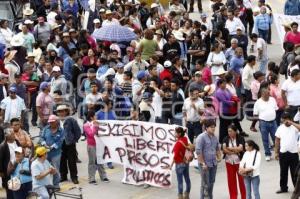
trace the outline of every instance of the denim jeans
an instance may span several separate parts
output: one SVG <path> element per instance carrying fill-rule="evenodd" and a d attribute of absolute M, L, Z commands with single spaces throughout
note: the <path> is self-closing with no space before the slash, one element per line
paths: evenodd
<path fill-rule="evenodd" d="M 209 199 L 213 199 L 213 188 L 215 180 L 215 178 L 217 170 L 217 165 L 213 166 L 214 167 L 209 167 L 205 170 L 203 169 L 201 165 L 199 165 L 200 172 L 201 176 L 201 182 L 200 195 L 200 199 L 204 199 L 205 198 L 205 194 L 206 192 Z"/>
<path fill-rule="evenodd" d="M 38 194 L 40 198 L 41 199 L 49 199 L 50 197 L 46 187 L 44 186 L 41 187 L 35 188 L 34 187 L 33 192 L 34 192 Z"/>
<path fill-rule="evenodd" d="M 176 164 L 176 171 L 178 186 L 178 194 L 183 194 L 183 178 L 185 179 L 186 185 L 186 191 L 184 192 L 190 193 L 191 187 L 191 183 L 189 173 L 189 164 L 182 163 L 180 164 Z"/>
<path fill-rule="evenodd" d="M 57 155 L 51 158 L 48 158 L 48 160 L 51 164 L 56 170 L 57 171 L 55 175 L 54 173 L 53 180 L 53 184 L 54 186 L 58 186 L 60 182 L 60 168 L 61 154 L 60 154 L 58 155 Z"/>
<path fill-rule="evenodd" d="M 276 120 L 271 121 L 269 122 L 261 120 L 259 120 L 259 126 L 262 138 L 264 148 L 266 157 L 267 156 L 271 156 L 270 146 L 269 139 L 269 134 L 271 137 L 274 145 L 275 143 L 275 133 L 277 129 L 277 127 Z"/>
<path fill-rule="evenodd" d="M 194 143 L 194 138 L 198 136 L 198 135 L 202 133 L 202 126 L 199 121 L 195 122 L 187 122 L 186 126 L 188 130 L 188 137 L 191 143 Z"/>
<path fill-rule="evenodd" d="M 256 177 L 244 177 L 244 180 L 246 188 L 246 199 L 251 199 L 252 197 L 252 189 L 253 187 L 254 197 L 256 199 L 260 199 L 259 187 L 260 181 L 260 177 L 258 176 L 254 176 Z"/>
<path fill-rule="evenodd" d="M 268 59 L 266 58 L 262 58 L 264 59 L 261 59 L 257 62 L 259 62 L 259 71 L 264 72 L 262 73 L 266 73 L 267 69 Z"/>
<path fill-rule="evenodd" d="M 269 30 L 266 30 L 258 29 L 258 33 L 260 38 L 264 39 L 266 43 L 268 40 L 268 38 Z"/>

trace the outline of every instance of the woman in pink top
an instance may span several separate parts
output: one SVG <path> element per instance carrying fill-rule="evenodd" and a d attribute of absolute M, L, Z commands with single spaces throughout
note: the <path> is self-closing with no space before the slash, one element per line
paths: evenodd
<path fill-rule="evenodd" d="M 99 123 L 98 123 L 96 119 L 95 112 L 93 111 L 89 111 L 87 115 L 87 120 L 88 120 L 83 126 L 83 130 L 86 136 L 87 140 L 87 148 L 89 161 L 88 166 L 89 183 L 92 184 L 96 184 L 96 181 L 95 176 L 97 169 L 100 176 L 100 179 L 104 182 L 109 182 L 103 164 L 97 164 L 96 161 L 97 161 L 96 156 L 96 142 L 94 136 L 98 136 Z"/>
<path fill-rule="evenodd" d="M 268 80 L 270 83 L 270 97 L 271 95 L 275 99 L 277 103 L 278 109 L 276 112 L 276 120 L 277 126 L 281 126 L 280 125 L 281 116 L 283 112 L 285 107 L 283 99 L 281 93 L 281 89 L 279 85 L 279 80 L 277 75 L 275 74 L 271 74 L 273 75 L 270 75 Z"/>
<path fill-rule="evenodd" d="M 251 89 L 253 105 L 254 105 L 255 101 L 258 99 L 258 95 L 261 84 L 265 79 L 265 74 L 260 71 L 258 71 L 253 74 L 255 81 L 252 82 L 250 88 Z M 258 132 L 256 128 L 255 127 L 255 126 L 257 122 L 257 120 L 255 119 L 253 119 L 252 122 L 250 129 L 250 130 L 254 132 Z"/>
<path fill-rule="evenodd" d="M 212 84 L 212 74 L 210 68 L 210 67 L 203 65 L 206 64 L 202 62 L 204 61 L 198 60 L 197 59 L 195 67 L 196 71 L 201 71 L 202 75 L 202 80 L 208 85 Z"/>
<path fill-rule="evenodd" d="M 95 53 L 93 49 L 91 47 L 88 51 L 88 55 L 83 57 L 82 62 L 82 63 L 84 70 L 85 74 L 87 72 L 89 68 L 94 68 L 97 72 L 97 56 L 95 56 Z"/>

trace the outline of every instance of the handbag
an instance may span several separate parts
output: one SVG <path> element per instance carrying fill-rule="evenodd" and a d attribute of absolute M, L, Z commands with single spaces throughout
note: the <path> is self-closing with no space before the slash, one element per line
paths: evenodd
<path fill-rule="evenodd" d="M 186 163 L 192 162 L 194 158 L 194 154 L 192 148 L 194 148 L 193 145 L 191 144 L 192 146 L 186 146 L 182 141 L 178 141 L 185 147 L 186 151 L 185 149 L 184 159 Z"/>
<path fill-rule="evenodd" d="M 11 178 L 8 182 L 8 189 L 13 191 L 17 191 L 19 190 L 21 186 L 21 182 L 18 176 Z"/>
<path fill-rule="evenodd" d="M 241 174 L 242 176 L 247 177 L 252 177 L 253 175 L 253 171 L 254 170 L 250 171 L 244 174 Z M 256 160 L 257 152 L 256 150 L 253 162 L 252 166 L 253 165 L 254 166 Z M 246 162 L 243 167 L 246 168 Z"/>

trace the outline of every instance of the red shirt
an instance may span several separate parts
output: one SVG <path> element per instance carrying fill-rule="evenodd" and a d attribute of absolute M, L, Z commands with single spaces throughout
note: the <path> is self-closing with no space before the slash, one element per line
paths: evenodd
<path fill-rule="evenodd" d="M 299 44 L 300 44 L 300 32 L 297 32 L 296 34 L 290 31 L 290 32 L 287 33 L 285 37 L 285 41 L 288 42 L 290 42 L 294 44 L 294 45 Z"/>
<path fill-rule="evenodd" d="M 171 81 L 173 76 L 171 72 L 167 69 L 164 69 L 160 74 L 159 78 L 160 76 L 160 80 L 164 81 L 162 80 L 166 79 L 169 79 Z"/>
<path fill-rule="evenodd" d="M 175 144 L 173 150 L 174 156 L 174 160 L 176 164 L 184 163 L 185 152 L 186 148 L 184 147 L 187 146 L 188 146 L 188 141 L 187 137 L 181 137 L 183 138 L 179 138 Z M 182 142 L 186 145 L 184 146 L 184 145 L 180 142 Z"/>

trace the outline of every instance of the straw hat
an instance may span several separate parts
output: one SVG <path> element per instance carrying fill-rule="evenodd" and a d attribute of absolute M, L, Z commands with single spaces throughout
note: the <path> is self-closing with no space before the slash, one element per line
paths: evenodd
<path fill-rule="evenodd" d="M 13 36 L 13 37 L 10 43 L 10 44 L 15 47 L 22 46 L 24 44 L 24 40 L 21 36 L 17 35 Z"/>
<path fill-rule="evenodd" d="M 227 70 L 226 72 L 222 66 L 215 74 L 212 74 L 217 76 L 225 74 L 227 73 Z"/>
<path fill-rule="evenodd" d="M 28 59 L 30 57 L 35 57 L 35 55 L 31 52 L 30 51 L 27 55 L 26 59 Z"/>
<path fill-rule="evenodd" d="M 34 10 L 28 7 L 27 8 L 23 10 L 23 15 L 29 16 L 33 14 Z"/>
<path fill-rule="evenodd" d="M 56 23 L 54 24 L 53 24 L 51 28 L 53 29 L 51 30 L 54 30 L 61 27 L 62 26 Z"/>

